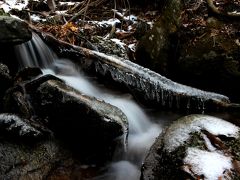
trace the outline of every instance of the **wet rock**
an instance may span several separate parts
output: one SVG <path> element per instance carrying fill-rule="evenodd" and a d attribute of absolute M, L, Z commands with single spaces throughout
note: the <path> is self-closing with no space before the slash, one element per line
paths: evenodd
<path fill-rule="evenodd" d="M 18 72 L 14 78 L 14 83 L 17 84 L 24 81 L 28 81 L 34 79 L 34 78 L 43 74 L 40 68 L 34 67 L 27 67 Z"/>
<path fill-rule="evenodd" d="M 51 179 L 51 180 L 64 178 L 69 179 L 84 179 L 84 175 L 82 175 L 81 163 L 80 163 L 73 157 L 72 153 L 65 149 L 59 142 L 54 139 L 46 141 L 39 142 L 32 145 L 28 145 L 23 143 L 19 143 L 6 141 L 1 138 L 0 147 L 0 157 L 1 161 L 0 168 L 0 179 L 4 179 L 8 180 L 13 179 Z"/>
<path fill-rule="evenodd" d="M 81 156 L 91 161 L 97 159 L 96 161 L 100 160 L 105 160 L 111 158 L 115 146 L 120 145 L 122 149 L 125 147 L 128 125 L 126 116 L 117 108 L 100 100 L 85 95 L 69 87 L 64 82 L 53 80 L 49 80 L 39 85 L 39 86 L 36 90 L 31 92 L 31 96 L 33 100 L 33 104 L 38 116 L 45 118 L 48 122 L 48 126 L 55 133 L 57 137 L 61 139 L 72 148 L 80 152 Z"/>
<path fill-rule="evenodd" d="M 240 128 L 226 121 L 215 117 L 204 115 L 190 115 L 179 119 L 171 125 L 159 136 L 147 155 L 143 165 L 141 178 L 142 180 L 151 179 L 240 179 L 239 166 Z"/>
<path fill-rule="evenodd" d="M 14 78 L 14 86 L 8 89 L 5 94 L 3 99 L 3 103 L 4 111 L 10 113 L 14 113 L 20 115 L 20 116 L 28 119 L 32 117 L 34 114 L 34 110 L 31 105 L 30 98 L 31 97 L 27 94 L 25 84 L 31 84 L 32 80 L 41 75 L 43 73 L 42 72 L 39 68 L 35 68 L 27 67 L 18 72 Z M 38 81 L 34 81 L 35 83 Z"/>
<path fill-rule="evenodd" d="M 240 100 L 238 95 L 239 89 L 236 85 L 240 78 L 239 74 L 239 36 L 238 32 L 240 27 L 238 23 L 233 19 L 223 19 L 209 11 L 208 3 L 198 0 L 184 2 L 177 0 L 166 2 L 162 15 L 151 31 L 147 35 L 142 38 L 137 47 L 136 54 L 136 58 L 138 63 L 169 77 L 176 81 L 203 89 L 229 95 L 235 102 Z"/>
<path fill-rule="evenodd" d="M 29 101 L 29 98 L 25 91 L 25 90 L 24 86 L 18 85 L 15 86 L 9 89 L 8 90 L 5 94 L 4 98 L 3 99 L 3 106 L 4 112 L 13 113 L 25 118 L 31 118 L 33 114 L 33 110 Z"/>
<path fill-rule="evenodd" d="M 26 119 L 21 118 L 17 116 L 18 115 L 3 113 L 5 114 L 0 114 L 0 123 L 1 135 L 8 136 L 6 137 L 11 137 L 14 139 L 31 140 L 35 139 L 39 139 L 43 137 L 43 133 L 39 130 L 32 126 L 30 122 Z"/>
<path fill-rule="evenodd" d="M 6 16 L 0 16 L 0 45 L 6 44 L 10 44 L 14 45 L 18 44 L 23 43 L 30 40 L 32 38 L 32 34 L 30 30 L 28 29 L 28 25 L 24 22 L 19 20 L 12 17 Z"/>

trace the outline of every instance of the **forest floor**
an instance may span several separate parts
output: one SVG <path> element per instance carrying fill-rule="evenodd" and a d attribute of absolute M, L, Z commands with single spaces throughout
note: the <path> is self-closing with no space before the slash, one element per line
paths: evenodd
<path fill-rule="evenodd" d="M 17 0 L 13 1 L 8 0 L 4 1 L 0 1 L 0 6 L 5 12 L 24 20 L 35 27 L 45 32 L 50 33 L 58 39 L 75 45 L 102 52 L 111 55 L 113 55 L 132 60 L 135 60 L 134 54 L 137 41 L 150 29 L 151 29 L 154 23 L 159 18 L 160 13 L 154 6 L 148 5 L 147 7 L 135 6 L 133 7 L 126 1 L 115 2 L 106 0 L 85 0 L 76 2 L 74 1 L 60 1 L 54 2 L 50 0 L 48 1 L 29 1 L 25 0 L 20 2 Z"/>

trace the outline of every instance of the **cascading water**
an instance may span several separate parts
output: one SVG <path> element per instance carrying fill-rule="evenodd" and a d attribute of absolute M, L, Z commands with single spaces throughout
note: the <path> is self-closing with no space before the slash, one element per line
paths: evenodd
<path fill-rule="evenodd" d="M 45 74 L 52 74 L 62 79 L 70 86 L 88 95 L 97 97 L 121 109 L 125 113 L 128 118 L 129 123 L 128 150 L 124 157 L 117 157 L 118 161 L 111 163 L 109 169 L 108 173 L 107 173 L 94 179 L 114 179 L 119 180 L 124 179 L 132 180 L 139 179 L 140 173 L 140 166 L 147 150 L 161 131 L 162 127 L 158 124 L 152 123 L 141 107 L 134 102 L 130 94 L 120 95 L 112 92 L 103 87 L 100 88 L 96 87 L 96 83 L 92 84 L 71 61 L 64 59 L 57 59 L 57 57 L 45 44 L 37 34 L 33 34 L 33 40 L 22 45 L 18 45 L 15 50 L 18 55 L 21 68 L 22 67 L 40 67 Z"/>
<path fill-rule="evenodd" d="M 37 34 L 33 33 L 32 40 L 28 42 L 24 43 L 24 45 L 19 45 L 15 47 L 15 52 L 19 61 L 20 66 L 21 68 L 26 67 L 35 67 L 48 68 L 54 61 L 57 57 L 44 43 L 41 39 Z"/>

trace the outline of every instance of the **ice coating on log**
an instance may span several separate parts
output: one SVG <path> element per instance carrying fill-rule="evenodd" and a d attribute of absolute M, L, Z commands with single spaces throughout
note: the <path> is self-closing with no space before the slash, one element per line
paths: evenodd
<path fill-rule="evenodd" d="M 95 70 L 103 75 L 110 74 L 113 80 L 124 84 L 132 89 L 139 91 L 144 93 L 144 97 L 146 100 L 153 101 L 163 106 L 178 108 L 192 109 L 191 108 L 204 111 L 206 103 L 210 103 L 219 106 L 230 103 L 229 98 L 223 95 L 211 92 L 201 90 L 184 85 L 175 82 L 163 76 L 148 69 L 126 60 L 121 59 L 110 56 L 105 55 L 105 54 L 93 51 L 98 57 L 103 57 L 98 60 L 94 61 L 95 66 Z"/>

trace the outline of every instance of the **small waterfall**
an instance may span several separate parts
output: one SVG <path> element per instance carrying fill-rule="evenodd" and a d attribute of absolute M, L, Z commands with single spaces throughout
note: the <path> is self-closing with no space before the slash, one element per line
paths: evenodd
<path fill-rule="evenodd" d="M 70 86 L 88 95 L 96 97 L 116 106 L 124 112 L 128 118 L 129 124 L 128 151 L 124 157 L 117 159 L 123 159 L 119 161 L 111 163 L 109 169 L 108 173 L 93 179 L 97 179 L 136 180 L 140 178 L 140 167 L 146 152 L 150 147 L 160 132 L 162 128 L 158 125 L 151 122 L 150 117 L 148 117 L 140 106 L 134 102 L 132 96 L 128 94 L 120 95 L 115 93 L 96 83 L 92 83 L 92 79 L 85 77 L 81 71 L 70 60 L 64 59 L 58 59 L 56 55 L 48 48 L 38 35 L 33 34 L 33 38 L 31 41 L 16 47 L 16 52 L 19 56 L 21 67 L 39 67 L 43 69 L 44 74 L 52 74 L 62 79 Z"/>
<path fill-rule="evenodd" d="M 27 42 L 23 45 L 19 45 L 15 46 L 15 52 L 17 56 L 20 66 L 20 68 L 29 67 L 35 67 L 48 68 L 54 61 L 57 57 L 54 52 L 49 49 L 44 43 L 40 37 L 35 33 L 33 33 L 32 36 L 32 40 L 28 42 Z"/>

